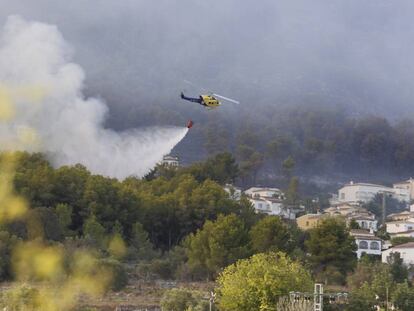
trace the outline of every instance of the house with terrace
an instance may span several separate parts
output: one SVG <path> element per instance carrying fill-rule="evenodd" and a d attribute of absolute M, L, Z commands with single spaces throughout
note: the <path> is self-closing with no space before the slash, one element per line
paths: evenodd
<path fill-rule="evenodd" d="M 350 236 L 354 237 L 357 248 L 356 255 L 359 260 L 363 254 L 381 256 L 382 244 L 382 240 L 369 231 L 361 229 L 354 229 L 350 231 Z"/>

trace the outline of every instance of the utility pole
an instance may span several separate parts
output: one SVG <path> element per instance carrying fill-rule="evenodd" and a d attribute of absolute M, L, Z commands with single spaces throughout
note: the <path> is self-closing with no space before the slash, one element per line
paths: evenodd
<path fill-rule="evenodd" d="M 382 225 L 385 225 L 386 215 L 386 193 L 384 192 L 382 192 Z"/>
<path fill-rule="evenodd" d="M 392 197 L 393 193 L 394 192 L 388 191 L 380 191 L 379 193 L 383 194 L 382 195 L 382 225 L 385 226 L 386 218 L 386 200 L 387 196 Z"/>
<path fill-rule="evenodd" d="M 389 294 L 388 287 L 386 287 L 386 311 L 388 311 L 388 304 L 389 306 L 388 301 L 389 296 L 388 298 Z"/>

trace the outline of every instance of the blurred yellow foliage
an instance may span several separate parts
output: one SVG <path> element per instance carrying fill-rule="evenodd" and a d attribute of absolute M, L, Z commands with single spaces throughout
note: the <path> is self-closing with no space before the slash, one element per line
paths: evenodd
<path fill-rule="evenodd" d="M 124 241 L 123 240 L 119 234 L 115 234 L 113 238 L 110 240 L 108 249 L 111 255 L 116 258 L 121 258 L 126 255 L 127 248 Z"/>
<path fill-rule="evenodd" d="M 35 230 L 41 227 L 38 219 L 25 219 L 29 231 L 34 230 L 41 234 L 29 234 L 29 239 L 33 236 L 34 240 L 19 242 L 13 251 L 12 259 L 13 269 L 17 283 L 11 289 L 0 291 L 0 308 L 7 310 L 25 310 L 58 311 L 73 310 L 81 298 L 102 296 L 110 286 L 112 278 L 112 271 L 99 264 L 99 260 L 92 252 L 81 249 L 68 254 L 62 246 L 53 245 L 43 240 L 43 230 Z M 2 153 L 0 160 L 0 224 L 2 224 L 24 218 L 28 209 L 27 202 L 15 193 L 13 183 L 16 165 L 18 158 L 15 153 Z M 39 102 L 46 94 L 46 89 L 41 87 L 32 87 L 10 88 L 0 85 L 0 122 L 10 122 L 16 113 L 13 101 L 22 101 Z M 40 145 L 40 141 L 35 131 L 28 127 L 19 129 L 17 141 L 9 143 L 13 147 L 21 145 L 27 146 Z M 112 255 L 119 258 L 125 254 L 126 250 L 125 244 L 120 236 L 116 235 L 110 241 L 109 250 Z"/>
<path fill-rule="evenodd" d="M 34 129 L 30 127 L 23 127 L 18 130 L 18 134 L 19 144 L 25 146 L 36 147 L 40 146 L 40 139 L 38 135 Z"/>
<path fill-rule="evenodd" d="M 43 245 L 37 241 L 29 242 L 22 243 L 15 248 L 12 260 L 16 278 L 21 281 L 36 280 L 44 280 L 51 281 L 59 277 L 62 277 L 63 272 L 63 268 L 62 264 L 63 260 L 63 250 L 57 247 L 48 247 Z"/>
<path fill-rule="evenodd" d="M 12 96 L 6 87 L 0 85 L 0 120 L 2 121 L 6 121 L 11 119 L 14 115 L 14 109 L 12 100 Z"/>
<path fill-rule="evenodd" d="M 15 166 L 17 159 L 16 155 L 11 153 L 3 153 L 0 162 L 0 224 L 6 222 L 14 220 L 23 216 L 27 210 L 27 205 L 26 201 L 22 198 L 16 195 L 14 191 L 13 182 Z"/>

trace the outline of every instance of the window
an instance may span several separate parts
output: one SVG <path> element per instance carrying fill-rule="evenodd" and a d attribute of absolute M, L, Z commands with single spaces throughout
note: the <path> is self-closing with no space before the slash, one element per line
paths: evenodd
<path fill-rule="evenodd" d="M 362 221 L 361 224 L 361 228 L 365 229 L 366 228 L 367 228 L 365 221 Z"/>
<path fill-rule="evenodd" d="M 341 193 L 341 200 L 345 200 L 345 193 Z"/>
<path fill-rule="evenodd" d="M 379 243 L 375 241 L 373 241 L 372 243 L 371 241 L 370 248 L 373 250 L 379 250 Z"/>
<path fill-rule="evenodd" d="M 359 249 L 368 249 L 368 242 L 366 241 L 360 241 L 359 244 Z"/>
<path fill-rule="evenodd" d="M 306 226 L 309 226 L 309 221 L 306 221 Z"/>

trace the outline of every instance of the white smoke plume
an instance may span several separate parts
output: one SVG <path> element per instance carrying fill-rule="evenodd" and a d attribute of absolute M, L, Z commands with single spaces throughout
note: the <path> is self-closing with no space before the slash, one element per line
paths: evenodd
<path fill-rule="evenodd" d="M 184 138 L 189 129 L 180 127 L 136 129 L 120 133 L 102 127 L 108 112 L 107 106 L 100 100 L 93 98 L 85 98 L 82 94 L 84 79 L 84 72 L 78 65 L 70 62 L 71 50 L 56 27 L 38 22 L 29 22 L 18 16 L 10 16 L 0 34 L 0 91 L 13 98 L 13 116 L 10 121 L 0 123 L 0 149 L 23 149 L 29 151 L 41 151 L 47 154 L 55 166 L 81 163 L 94 173 L 120 178 L 124 178 L 130 175 L 143 176 L 162 159 L 162 156 L 170 152 L 174 146 Z M 16 141 L 26 132 L 36 134 L 38 144 L 10 145 L 10 141 Z"/>

